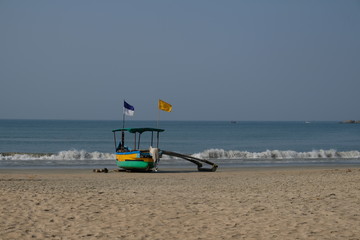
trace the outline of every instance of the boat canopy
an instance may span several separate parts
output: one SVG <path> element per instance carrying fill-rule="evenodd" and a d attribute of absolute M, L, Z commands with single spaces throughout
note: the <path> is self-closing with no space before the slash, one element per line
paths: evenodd
<path fill-rule="evenodd" d="M 124 132 L 125 131 L 132 133 L 138 133 L 142 134 L 144 132 L 161 132 L 165 131 L 164 129 L 152 128 L 120 128 L 122 129 L 118 129 L 112 130 L 112 132 L 116 132 L 120 131 Z"/>

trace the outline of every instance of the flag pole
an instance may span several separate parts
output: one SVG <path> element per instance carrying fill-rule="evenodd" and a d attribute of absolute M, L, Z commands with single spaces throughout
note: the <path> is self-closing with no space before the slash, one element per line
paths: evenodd
<path fill-rule="evenodd" d="M 123 100 L 123 122 L 122 126 L 123 130 L 125 127 L 125 112 L 124 108 L 125 100 Z M 124 145 L 124 138 L 125 138 L 124 134 L 124 130 L 122 132 L 121 139 L 121 149 L 123 149 Z"/>
<path fill-rule="evenodd" d="M 123 121 L 122 128 L 125 128 L 125 112 L 123 108 Z"/>
<path fill-rule="evenodd" d="M 158 104 L 158 115 L 157 124 L 157 128 L 159 128 L 160 112 L 159 103 Z"/>
<path fill-rule="evenodd" d="M 122 128 L 125 128 L 125 98 L 123 101 L 123 121 Z"/>
<path fill-rule="evenodd" d="M 159 99 L 158 104 L 158 110 L 159 108 L 158 117 L 158 122 L 157 126 L 159 125 L 160 115 L 160 110 L 167 111 L 167 112 L 171 112 L 172 110 L 172 105 Z"/>
<path fill-rule="evenodd" d="M 157 128 L 159 128 L 160 112 L 159 108 L 158 111 L 158 117 L 157 124 Z"/>

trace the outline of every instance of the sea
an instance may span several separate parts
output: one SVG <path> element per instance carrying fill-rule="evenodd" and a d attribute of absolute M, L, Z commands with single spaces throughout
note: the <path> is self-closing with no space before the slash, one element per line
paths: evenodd
<path fill-rule="evenodd" d="M 159 149 L 175 152 L 209 160 L 219 165 L 219 168 L 244 167 L 317 166 L 336 165 L 360 165 L 360 124 L 342 124 L 338 122 L 315 121 L 311 122 L 297 121 L 156 121 L 135 121 L 129 120 L 124 123 L 122 121 L 54 120 L 0 120 L 0 168 L 116 168 L 115 159 L 115 146 L 113 129 L 121 128 L 142 127 L 160 128 L 166 130 L 160 133 Z M 159 168 L 189 168 L 194 167 L 192 163 L 178 158 L 164 155 L 160 161 Z M 151 134 L 145 132 L 141 137 L 141 148 L 148 149 L 151 143 Z M 132 134 L 126 134 L 125 145 L 133 146 L 134 138 Z M 120 136 L 115 135 L 118 143 Z"/>

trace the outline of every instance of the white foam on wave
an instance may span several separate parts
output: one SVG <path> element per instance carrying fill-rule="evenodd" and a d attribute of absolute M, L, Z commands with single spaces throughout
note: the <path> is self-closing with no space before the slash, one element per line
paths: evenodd
<path fill-rule="evenodd" d="M 107 153 L 103 153 L 95 151 L 96 152 L 88 152 L 84 150 L 69 150 L 65 151 L 61 151 L 55 154 L 33 153 L 22 153 L 0 154 L 0 160 L 111 160 L 115 159 L 115 154 Z"/>
<path fill-rule="evenodd" d="M 289 150 L 285 151 L 275 150 L 267 150 L 263 152 L 253 152 L 233 150 L 215 149 L 209 149 L 199 153 L 193 154 L 191 155 L 195 157 L 205 159 L 324 159 L 329 158 L 352 159 L 356 159 L 360 158 L 360 151 L 337 151 L 333 149 L 327 150 L 315 150 L 308 152 L 298 152 Z M 104 153 L 95 151 L 93 152 L 88 152 L 84 150 L 66 150 L 54 154 L 36 153 L 0 153 L 0 160 L 16 161 L 27 160 L 103 160 L 115 160 L 115 154 L 111 153 Z M 176 159 L 176 158 L 164 155 L 162 159 Z"/>
<path fill-rule="evenodd" d="M 337 151 L 333 149 L 327 150 L 315 150 L 308 152 L 298 152 L 289 150 L 285 151 L 275 150 L 267 150 L 263 152 L 253 152 L 232 150 L 216 149 L 209 149 L 199 153 L 193 154 L 194 157 L 209 159 L 312 159 L 335 158 L 360 158 L 360 151 Z"/>

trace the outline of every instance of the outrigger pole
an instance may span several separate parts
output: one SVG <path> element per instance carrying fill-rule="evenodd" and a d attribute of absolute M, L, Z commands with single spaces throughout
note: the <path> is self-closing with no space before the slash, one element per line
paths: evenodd
<path fill-rule="evenodd" d="M 191 162 L 197 165 L 198 169 L 198 171 L 203 171 L 214 172 L 217 170 L 218 166 L 218 165 L 207 160 L 193 157 L 191 156 L 178 153 L 169 151 L 162 150 L 162 154 L 163 154 L 171 156 L 178 157 Z M 212 168 L 203 168 L 203 164 L 201 163 L 205 163 L 208 164 L 212 166 Z"/>

